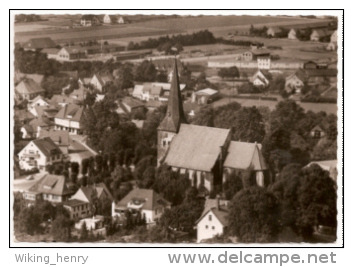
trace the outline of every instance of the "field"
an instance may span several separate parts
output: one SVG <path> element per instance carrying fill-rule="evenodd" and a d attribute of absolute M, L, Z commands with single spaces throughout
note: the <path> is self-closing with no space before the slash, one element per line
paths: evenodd
<path fill-rule="evenodd" d="M 198 30 L 207 29 L 213 32 L 216 36 L 220 35 L 223 36 L 228 32 L 232 32 L 239 28 L 249 28 L 251 23 L 255 26 L 286 25 L 302 23 L 312 23 L 317 21 L 321 22 L 322 20 L 305 19 L 294 17 L 268 16 L 204 16 L 190 17 L 192 16 L 165 19 L 161 18 L 153 20 L 122 25 L 116 25 L 92 27 L 68 28 L 74 23 L 78 22 L 79 16 L 60 16 L 48 15 L 43 17 L 48 20 L 37 22 L 15 24 L 15 41 L 20 42 L 24 42 L 31 38 L 49 36 L 58 43 L 72 41 L 76 42 L 91 39 L 114 39 L 140 37 L 145 37 L 156 36 L 179 33 L 194 32 Z"/>

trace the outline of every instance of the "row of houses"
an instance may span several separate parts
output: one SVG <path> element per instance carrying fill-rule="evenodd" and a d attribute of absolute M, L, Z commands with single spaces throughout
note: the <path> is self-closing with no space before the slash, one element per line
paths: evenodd
<path fill-rule="evenodd" d="M 90 26 L 95 26 L 103 24 L 124 24 L 129 22 L 129 20 L 128 19 L 123 17 L 124 16 L 117 16 L 109 14 L 102 15 L 98 15 L 86 14 L 87 15 L 82 15 L 80 22 L 81 26 L 89 27 Z"/>

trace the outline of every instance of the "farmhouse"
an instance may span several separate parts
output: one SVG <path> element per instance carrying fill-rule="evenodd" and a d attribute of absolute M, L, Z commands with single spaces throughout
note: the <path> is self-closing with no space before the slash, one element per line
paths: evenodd
<path fill-rule="evenodd" d="M 73 46 L 71 47 L 64 47 L 59 51 L 57 55 L 57 59 L 60 61 L 63 61 L 78 60 L 86 57 L 85 51 L 79 46 Z"/>
<path fill-rule="evenodd" d="M 41 50 L 47 48 L 55 48 L 56 45 L 52 39 L 48 37 L 43 37 L 45 38 L 31 38 L 30 40 L 23 44 L 22 48 L 27 51 L 34 51 Z"/>
<path fill-rule="evenodd" d="M 19 99 L 28 100 L 30 101 L 39 95 L 42 95 L 45 91 L 42 87 L 31 79 L 25 78 L 27 79 L 23 79 L 15 88 L 16 94 L 17 95 Z"/>
<path fill-rule="evenodd" d="M 250 50 L 243 53 L 241 57 L 242 57 L 242 60 L 248 61 L 257 60 L 257 58 L 261 56 L 262 57 L 269 57 L 271 52 L 266 49 L 256 49 L 254 50 Z"/>
<path fill-rule="evenodd" d="M 100 22 L 97 16 L 89 14 L 85 15 L 84 14 L 81 18 L 80 22 L 82 26 L 90 26 L 99 25 L 100 23 Z"/>
<path fill-rule="evenodd" d="M 59 148 L 48 136 L 44 138 L 37 139 L 30 142 L 22 149 L 18 155 L 20 168 L 26 170 L 30 170 L 34 168 L 37 168 L 44 171 L 46 166 L 57 162 L 61 162 L 62 158 L 62 152 Z"/>
<path fill-rule="evenodd" d="M 111 24 L 116 22 L 116 16 L 107 14 L 105 15 L 104 15 L 103 19 L 103 23 L 106 24 Z"/>
<path fill-rule="evenodd" d="M 231 142 L 231 133 L 229 129 L 224 129 L 192 125 L 188 125 L 185 117 L 182 102 L 178 76 L 174 74 L 172 80 L 166 115 L 162 121 L 158 128 L 158 143 L 157 154 L 158 164 L 164 163 L 171 167 L 175 171 L 182 173 L 187 173 L 192 185 L 197 187 L 202 186 L 210 192 L 218 185 L 222 184 L 224 164 L 228 157 L 227 153 Z M 177 73 L 177 67 L 175 63 L 175 73 Z M 260 180 L 259 185 L 264 184 Z"/>
<path fill-rule="evenodd" d="M 127 211 L 131 212 L 133 216 L 140 216 L 145 219 L 147 224 L 155 224 L 159 219 L 162 215 L 166 209 L 170 209 L 171 205 L 169 202 L 157 194 L 154 190 L 150 189 L 140 189 L 136 188 L 129 192 L 123 199 L 118 202 L 113 201 L 112 206 L 112 217 L 118 220 L 123 220 Z"/>

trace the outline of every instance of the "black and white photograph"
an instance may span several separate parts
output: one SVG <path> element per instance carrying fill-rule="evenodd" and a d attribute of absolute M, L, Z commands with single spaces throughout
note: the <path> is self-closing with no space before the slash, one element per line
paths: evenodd
<path fill-rule="evenodd" d="M 55 11 L 17 10 L 11 14 L 12 22 L 10 89 L 12 131 L 10 179 L 12 242 L 18 246 L 22 244 L 49 246 L 60 243 L 65 246 L 144 244 L 165 244 L 201 246 L 212 245 L 278 245 L 333 246 L 342 244 L 343 218 L 342 192 L 343 178 L 343 122 L 342 17 L 329 10 L 298 12 L 288 10 L 266 11 L 262 16 L 249 11 L 210 12 L 206 10 L 194 14 L 188 11 L 152 12 L 113 10 L 67 10 Z"/>

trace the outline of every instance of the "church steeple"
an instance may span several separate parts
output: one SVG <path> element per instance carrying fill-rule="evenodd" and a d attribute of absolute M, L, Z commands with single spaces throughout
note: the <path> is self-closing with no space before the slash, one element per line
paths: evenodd
<path fill-rule="evenodd" d="M 165 117 L 161 123 L 158 128 L 159 131 L 164 131 L 178 133 L 181 123 L 187 123 L 184 113 L 182 102 L 182 100 L 178 75 L 177 62 L 175 58 L 172 78 L 171 83 L 170 92 L 168 101 L 167 112 Z"/>

